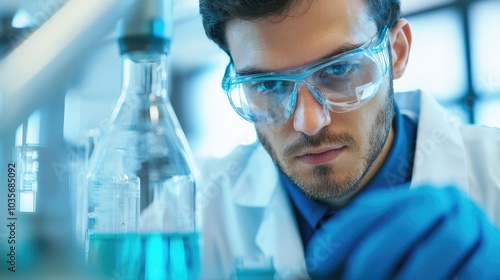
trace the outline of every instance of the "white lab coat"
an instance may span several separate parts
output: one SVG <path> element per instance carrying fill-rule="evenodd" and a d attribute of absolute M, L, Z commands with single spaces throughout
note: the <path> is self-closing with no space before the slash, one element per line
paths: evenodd
<path fill-rule="evenodd" d="M 234 257 L 256 258 L 264 256 L 272 256 L 275 267 L 281 279 L 306 279 L 305 260 L 299 231 L 290 202 L 285 189 L 281 186 L 276 168 L 268 154 L 260 144 L 237 147 L 227 158 L 201 162 L 202 178 L 198 194 L 199 208 L 203 217 L 202 233 L 203 271 L 203 279 L 228 279 L 232 268 Z M 410 92 L 395 94 L 400 111 L 418 121 L 417 144 L 411 186 L 415 187 L 424 183 L 431 183 L 436 186 L 446 186 L 453 184 L 479 204 L 496 225 L 500 225 L 500 129 L 475 126 L 460 125 L 458 119 L 443 109 L 432 97 L 420 92 Z"/>

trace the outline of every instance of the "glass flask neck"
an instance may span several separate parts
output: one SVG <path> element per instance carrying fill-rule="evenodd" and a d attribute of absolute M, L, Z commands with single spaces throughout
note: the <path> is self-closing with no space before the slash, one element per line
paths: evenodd
<path fill-rule="evenodd" d="M 154 98 L 156 97 L 167 98 L 167 82 L 168 78 L 167 59 L 167 55 L 158 53 L 151 54 L 137 53 L 127 53 L 122 56 L 123 71 L 122 76 L 122 94 L 133 95 L 146 95 Z"/>

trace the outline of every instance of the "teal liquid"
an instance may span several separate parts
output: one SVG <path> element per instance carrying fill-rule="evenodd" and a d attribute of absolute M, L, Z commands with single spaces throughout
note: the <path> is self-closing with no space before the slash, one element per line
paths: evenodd
<path fill-rule="evenodd" d="M 200 260 L 199 237 L 197 233 L 181 233 L 161 234 L 96 234 L 90 235 L 87 259 L 89 265 L 94 271 L 114 279 L 142 279 L 146 280 L 175 279 L 183 280 L 184 279 L 198 279 L 200 268 Z"/>

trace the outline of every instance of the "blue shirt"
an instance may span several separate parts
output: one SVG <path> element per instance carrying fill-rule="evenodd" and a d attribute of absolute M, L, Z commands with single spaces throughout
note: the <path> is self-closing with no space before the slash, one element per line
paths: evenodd
<path fill-rule="evenodd" d="M 413 159 L 416 141 L 417 125 L 406 116 L 402 115 L 396 104 L 396 114 L 394 120 L 394 137 L 392 145 L 385 161 L 377 173 L 363 189 L 362 191 L 400 186 L 405 183 L 410 182 L 411 178 Z M 286 189 L 291 200 L 303 242 L 304 249 L 306 248 L 310 238 L 319 227 L 322 221 L 331 216 L 335 213 L 335 209 L 319 202 L 312 200 L 305 196 L 301 190 L 293 183 L 288 180 L 283 174 L 280 174 L 280 178 Z"/>

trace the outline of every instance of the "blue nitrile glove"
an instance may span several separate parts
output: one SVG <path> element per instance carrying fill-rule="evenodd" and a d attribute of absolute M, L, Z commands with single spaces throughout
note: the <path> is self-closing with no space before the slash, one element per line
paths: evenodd
<path fill-rule="evenodd" d="M 500 279 L 500 231 L 489 222 L 482 211 L 456 189 L 451 187 L 443 188 L 422 187 L 411 190 L 403 189 L 392 191 L 375 191 L 362 194 L 334 216 L 324 223 L 311 239 L 306 250 L 306 263 L 309 275 L 314 279 L 443 279 L 456 276 L 460 279 Z"/>

